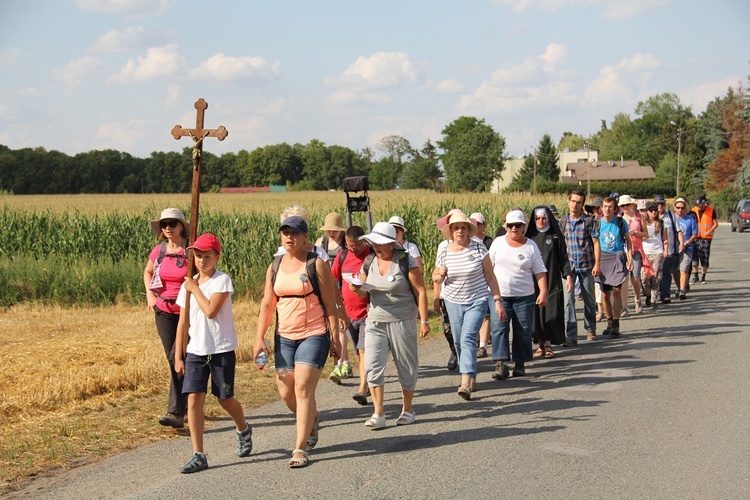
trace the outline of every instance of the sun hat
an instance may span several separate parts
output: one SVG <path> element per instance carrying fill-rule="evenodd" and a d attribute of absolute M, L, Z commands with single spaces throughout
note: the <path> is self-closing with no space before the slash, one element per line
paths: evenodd
<path fill-rule="evenodd" d="M 183 236 L 189 235 L 190 227 L 189 223 L 186 222 L 183 212 L 176 208 L 166 208 L 161 213 L 158 219 L 150 221 L 151 227 L 156 236 L 162 238 L 163 233 L 159 223 L 163 220 L 177 220 L 183 224 L 184 230 Z"/>
<path fill-rule="evenodd" d="M 383 245 L 386 244 L 393 244 L 393 249 L 403 249 L 402 245 L 396 241 L 396 231 L 393 225 L 387 222 L 377 222 L 370 233 L 359 237 L 358 240 L 364 240 L 371 244 Z"/>
<path fill-rule="evenodd" d="M 598 208 L 602 206 L 602 198 L 600 197 L 595 197 L 591 202 L 591 204 L 587 205 L 584 207 L 586 211 L 593 211 L 593 209 Z"/>
<path fill-rule="evenodd" d="M 682 202 L 687 208 L 688 204 L 687 200 L 683 197 L 679 197 L 674 200 L 673 205 L 675 205 L 680 202 Z"/>
<path fill-rule="evenodd" d="M 388 223 L 395 227 L 398 227 L 402 229 L 406 232 L 406 229 L 404 221 L 402 217 L 397 216 L 393 216 L 389 219 Z"/>
<path fill-rule="evenodd" d="M 346 231 L 346 228 L 343 227 L 343 220 L 342 216 L 337 213 L 334 212 L 327 214 L 324 221 L 324 225 L 319 228 L 320 231 Z"/>
<path fill-rule="evenodd" d="M 453 239 L 452 232 L 450 228 L 452 224 L 459 223 L 465 223 L 469 226 L 468 237 L 469 238 L 473 237 L 477 232 L 477 228 L 475 224 L 468 218 L 464 212 L 459 210 L 452 214 L 449 219 L 447 224 L 441 229 L 441 231 L 446 239 Z"/>
<path fill-rule="evenodd" d="M 483 214 L 478 212 L 474 212 L 476 213 L 472 213 L 469 217 L 471 221 L 475 224 L 479 223 L 483 224 L 487 224 L 485 218 Z"/>
<path fill-rule="evenodd" d="M 217 237 L 210 233 L 206 233 L 199 236 L 196 240 L 194 244 L 188 247 L 188 249 L 196 249 L 202 251 L 215 250 L 217 253 L 221 253 L 221 246 L 219 241 Z"/>
<path fill-rule="evenodd" d="M 658 204 L 662 204 L 667 203 L 663 194 L 655 194 L 654 197 L 654 203 Z"/>
<path fill-rule="evenodd" d="M 454 208 L 449 211 L 444 217 L 439 218 L 436 222 L 438 229 L 442 231 L 442 230 L 448 223 L 448 221 L 452 215 L 458 212 L 461 212 L 461 210 L 457 208 Z"/>
<path fill-rule="evenodd" d="M 618 200 L 618 206 L 622 206 L 627 205 L 636 204 L 635 199 L 634 201 L 630 195 L 621 195 Z"/>
<path fill-rule="evenodd" d="M 525 225 L 527 224 L 525 218 L 524 212 L 520 210 L 511 210 L 506 216 L 505 221 L 505 225 L 516 223 L 521 223 Z"/>
<path fill-rule="evenodd" d="M 291 216 L 284 220 L 279 229 L 280 232 L 287 227 L 298 233 L 309 234 L 309 228 L 307 223 L 302 217 L 298 216 Z"/>
<path fill-rule="evenodd" d="M 644 199 L 638 199 L 637 202 L 637 209 L 639 210 L 643 210 L 647 209 L 649 204 L 648 200 Z"/>

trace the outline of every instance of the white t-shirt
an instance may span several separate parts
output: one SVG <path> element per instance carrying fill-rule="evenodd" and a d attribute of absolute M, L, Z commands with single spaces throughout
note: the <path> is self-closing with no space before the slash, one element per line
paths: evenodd
<path fill-rule="evenodd" d="M 642 245 L 644 253 L 649 254 L 661 254 L 664 250 L 661 230 L 657 233 L 655 230 L 657 224 L 653 223 L 645 226 L 648 232 L 648 237 L 642 239 Z"/>
<path fill-rule="evenodd" d="M 412 242 L 406 241 L 405 241 L 403 245 L 404 250 L 416 260 L 417 258 L 421 257 L 421 254 L 416 244 Z"/>
<path fill-rule="evenodd" d="M 448 271 L 445 280 L 442 284 L 441 298 L 457 304 L 468 304 L 487 297 L 487 285 L 482 262 L 487 253 L 486 246 L 471 239 L 467 248 L 458 252 L 451 252 L 446 241 L 445 246 L 439 245 L 438 254 L 436 260 L 436 266 L 446 266 Z"/>
<path fill-rule="evenodd" d="M 489 250 L 489 254 L 502 297 L 523 297 L 535 294 L 534 283 L 536 274 L 547 271 L 540 252 L 535 242 L 528 237 L 525 244 L 518 248 L 508 245 L 505 235 L 494 239 Z"/>
<path fill-rule="evenodd" d="M 226 274 L 216 269 L 213 276 L 207 281 L 198 287 L 206 298 L 210 298 L 213 293 L 219 293 L 230 292 L 218 314 L 212 319 L 207 318 L 199 306 L 193 294 L 191 294 L 189 314 L 190 320 L 189 334 L 190 338 L 187 348 L 187 352 L 202 356 L 233 351 L 239 346 L 233 317 L 231 296 L 234 291 L 231 278 Z M 186 291 L 183 283 L 175 303 L 181 307 L 185 308 Z"/>

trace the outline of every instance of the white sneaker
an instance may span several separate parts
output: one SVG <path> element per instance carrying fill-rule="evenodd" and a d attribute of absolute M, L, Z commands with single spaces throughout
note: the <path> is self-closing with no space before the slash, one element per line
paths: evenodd
<path fill-rule="evenodd" d="M 378 414 L 374 414 L 365 422 L 365 426 L 374 429 L 382 428 L 386 426 L 386 420 L 384 416 L 376 415 Z"/>

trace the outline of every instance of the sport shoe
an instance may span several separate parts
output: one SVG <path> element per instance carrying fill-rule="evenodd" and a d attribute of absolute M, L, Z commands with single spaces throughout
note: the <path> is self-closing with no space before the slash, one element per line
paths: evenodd
<path fill-rule="evenodd" d="M 593 341 L 597 340 L 596 333 L 591 331 L 590 331 L 588 332 L 587 333 L 587 341 Z"/>
<path fill-rule="evenodd" d="M 477 353 L 477 358 L 486 358 L 488 355 L 486 347 L 479 347 Z"/>
<path fill-rule="evenodd" d="M 471 398 L 471 389 L 469 386 L 465 385 L 461 385 L 458 389 L 457 394 L 465 400 L 469 401 Z"/>
<path fill-rule="evenodd" d="M 187 463 L 180 467 L 180 473 L 187 474 L 197 472 L 208 468 L 207 457 L 198 453 L 194 453 L 190 460 Z"/>
<path fill-rule="evenodd" d="M 252 429 L 250 425 L 246 423 L 247 426 L 245 430 L 237 434 L 238 447 L 237 452 L 238 457 L 245 457 L 249 456 L 252 450 Z"/>
<path fill-rule="evenodd" d="M 607 326 L 602 332 L 603 335 L 611 335 L 612 333 L 613 324 L 613 320 L 608 318 L 607 321 Z"/>
<path fill-rule="evenodd" d="M 635 303 L 635 312 L 638 313 L 642 313 L 643 309 L 642 305 L 641 305 L 640 301 Z"/>
<path fill-rule="evenodd" d="M 341 369 L 338 365 L 330 372 L 329 379 L 334 382 L 340 385 L 342 376 Z"/>
<path fill-rule="evenodd" d="M 351 377 L 352 375 L 352 368 L 350 363 L 345 362 L 342 366 L 341 371 L 340 369 L 341 379 L 347 379 Z"/>
<path fill-rule="evenodd" d="M 614 337 L 620 336 L 619 320 L 614 320 L 611 328 L 610 335 Z"/>
<path fill-rule="evenodd" d="M 686 298 L 686 294 L 684 290 L 680 290 L 679 293 L 679 300 L 685 300 Z"/>
<path fill-rule="evenodd" d="M 628 310 L 626 306 L 625 308 L 622 308 L 621 312 L 621 316 L 619 317 L 623 318 L 627 316 L 628 314 Z"/>
<path fill-rule="evenodd" d="M 175 415 L 171 413 L 168 413 L 158 418 L 159 424 L 163 426 L 167 426 L 175 428 L 184 428 L 184 417 Z"/>
<path fill-rule="evenodd" d="M 386 427 L 386 420 L 384 416 L 376 415 L 378 414 L 374 414 L 365 422 L 365 426 L 373 429 L 377 429 Z"/>
<path fill-rule="evenodd" d="M 456 355 L 457 354 L 452 352 L 450 356 L 447 364 L 447 368 L 449 371 L 453 371 L 457 369 L 458 367 L 458 360 Z"/>
<path fill-rule="evenodd" d="M 563 342 L 562 346 L 567 347 L 574 347 L 578 345 L 578 341 L 577 340 L 573 340 L 569 339 L 564 342 Z"/>
<path fill-rule="evenodd" d="M 699 282 L 699 278 L 697 274 L 695 276 L 694 275 L 689 283 L 696 284 Z"/>
<path fill-rule="evenodd" d="M 527 375 L 526 374 L 525 367 L 524 363 L 518 362 L 516 362 L 512 373 L 514 378 L 515 377 L 519 377 Z"/>
<path fill-rule="evenodd" d="M 671 304 L 671 298 L 668 296 L 661 298 L 661 302 L 664 304 Z"/>
<path fill-rule="evenodd" d="M 351 398 L 359 404 L 364 406 L 368 404 L 367 394 L 362 392 L 356 392 Z"/>
<path fill-rule="evenodd" d="M 702 275 L 701 280 L 701 284 L 704 284 L 708 283 L 706 281 L 706 276 L 704 275 Z"/>
<path fill-rule="evenodd" d="M 497 362 L 495 368 L 492 378 L 496 380 L 501 380 L 509 378 L 509 370 L 507 366 L 502 362 Z"/>

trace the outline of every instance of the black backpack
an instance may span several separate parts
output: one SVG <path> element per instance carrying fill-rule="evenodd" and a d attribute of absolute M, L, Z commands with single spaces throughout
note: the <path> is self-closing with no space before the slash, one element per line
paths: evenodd
<path fill-rule="evenodd" d="M 409 282 L 409 288 L 413 296 L 415 303 L 418 303 L 418 298 L 413 289 L 409 281 L 408 283 L 409 267 L 409 254 L 403 250 L 394 250 L 398 257 L 398 264 L 401 272 L 407 279 L 408 284 Z M 376 255 L 374 251 L 366 256 L 363 265 L 363 269 L 366 275 L 369 274 L 370 267 Z"/>

